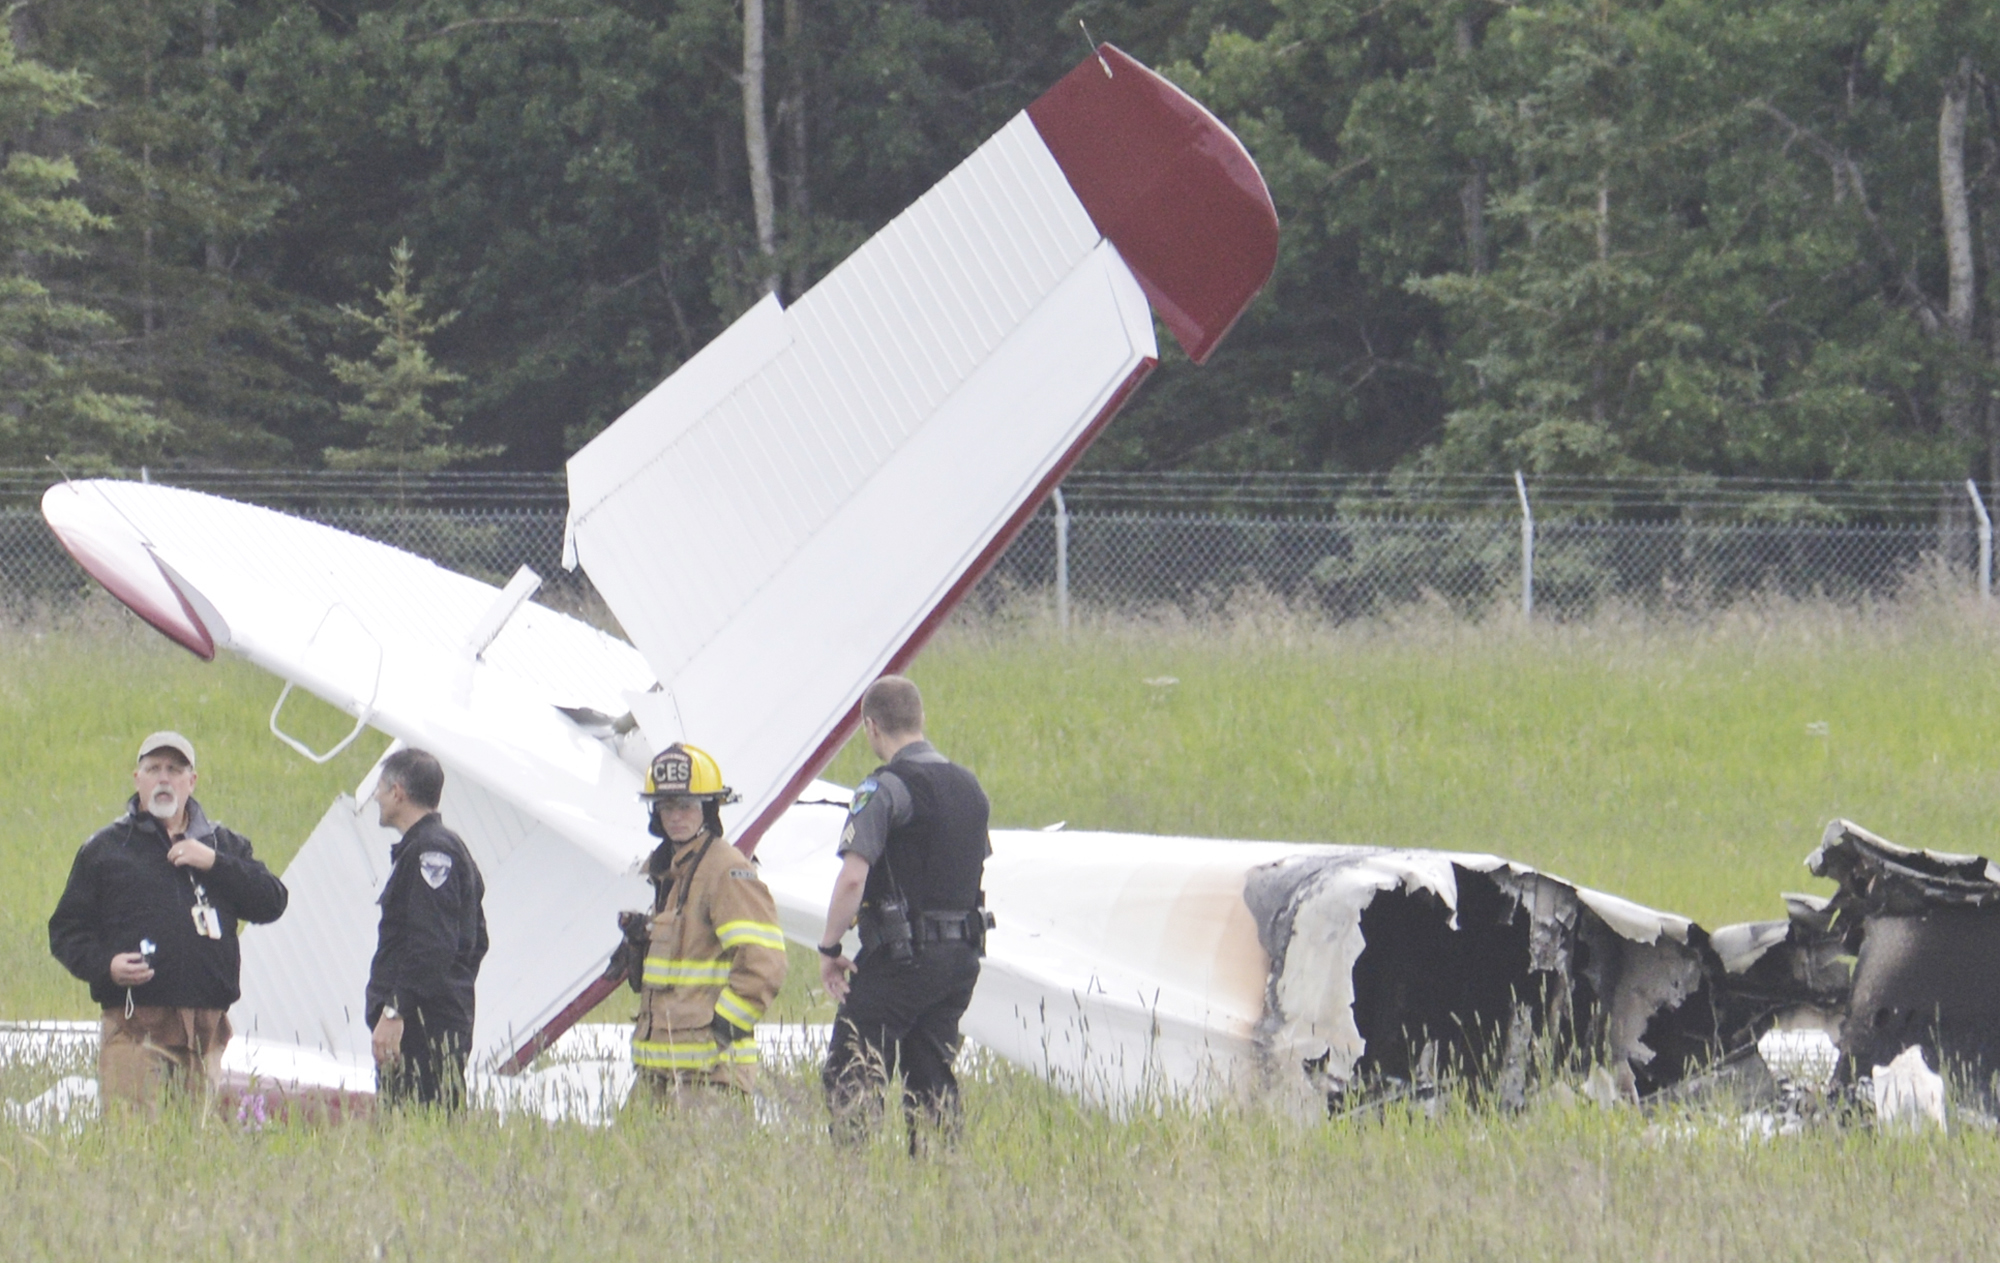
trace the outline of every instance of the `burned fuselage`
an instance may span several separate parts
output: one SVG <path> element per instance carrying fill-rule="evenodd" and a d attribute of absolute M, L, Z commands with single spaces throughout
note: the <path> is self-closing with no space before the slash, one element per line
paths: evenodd
<path fill-rule="evenodd" d="M 1831 1031 L 1840 1050 L 1835 1082 L 1853 1085 L 1915 1046 L 1991 1108 L 2000 1093 L 2000 867 L 1982 857 L 1901 848 L 1846 820 L 1835 820 L 1806 862 L 1813 873 L 1838 883 L 1831 897 L 1787 893 L 1785 919 L 1725 926 L 1709 934 L 1694 923 L 1488 856 L 1344 847 L 1254 868 L 1244 891 L 1271 966 L 1259 1047 L 1274 1071 L 1302 1067 L 1330 1104 L 1423 1090 L 1449 1077 L 1504 1104 L 1517 1104 L 1537 1075 L 1603 1066 L 1628 1100 L 1700 1090 L 1703 1083 L 1745 1083 L 1738 1067 L 1773 1028 L 1803 1026 Z"/>
<path fill-rule="evenodd" d="M 1990 1106 L 1995 1098 L 1995 1078 L 2000 1069 L 2000 869 L 1984 857 L 1902 848 L 1846 820 L 1835 820 L 1807 862 L 1814 874 L 1834 880 L 1840 888 L 1827 904 L 1827 939 L 1852 958 L 1852 976 L 1838 1035 L 1842 1053 L 1837 1075 L 1849 1083 L 1891 1062 L 1911 1046 L 1923 1048 L 1929 1066 L 1946 1071 Z"/>
<path fill-rule="evenodd" d="M 1603 1062 L 1622 1093 L 1637 1098 L 1669 1086 L 1756 1034 L 1723 1027 L 1721 993 L 1725 973 L 1704 932 L 1685 918 L 1662 913 L 1491 856 L 1331 847 L 1322 854 L 1289 858 L 1252 870 L 1244 890 L 1271 965 L 1261 1046 L 1275 1069 L 1303 1065 L 1334 1108 L 1358 1095 L 1423 1089 L 1445 1076 L 1517 1105 L 1536 1074 Z"/>

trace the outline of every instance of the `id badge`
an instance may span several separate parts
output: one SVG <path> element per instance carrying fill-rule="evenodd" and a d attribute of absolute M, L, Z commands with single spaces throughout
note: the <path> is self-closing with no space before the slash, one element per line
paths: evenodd
<path fill-rule="evenodd" d="M 212 905 L 201 904 L 193 907 L 191 911 L 195 927 L 201 936 L 211 939 L 220 939 L 222 935 L 219 913 Z"/>

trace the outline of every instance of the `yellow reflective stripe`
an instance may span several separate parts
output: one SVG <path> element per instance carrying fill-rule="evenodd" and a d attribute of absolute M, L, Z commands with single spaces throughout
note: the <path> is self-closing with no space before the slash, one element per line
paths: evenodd
<path fill-rule="evenodd" d="M 632 1047 L 634 1064 L 642 1068 L 675 1069 L 706 1069 L 712 1067 L 721 1057 L 720 1051 L 711 1038 L 699 1041 L 674 1042 L 634 1040 Z"/>
<path fill-rule="evenodd" d="M 717 936 L 724 946 L 733 947 L 745 945 L 759 946 L 783 951 L 785 946 L 781 930 L 776 924 L 741 920 L 722 923 L 716 930 Z"/>
<path fill-rule="evenodd" d="M 728 962 L 718 958 L 700 959 L 676 959 L 649 957 L 645 961 L 646 967 L 677 971 L 695 971 L 720 972 L 725 978 L 729 969 Z"/>
<path fill-rule="evenodd" d="M 747 1031 L 752 1028 L 762 1013 L 761 1007 L 755 1006 L 726 987 L 718 995 L 715 1006 L 715 1012 L 737 1027 Z"/>
<path fill-rule="evenodd" d="M 730 970 L 729 962 L 717 960 L 683 960 L 647 957 L 644 963 L 643 980 L 647 986 L 691 986 L 720 985 L 727 982 Z"/>
<path fill-rule="evenodd" d="M 757 1045 L 754 1040 L 745 1039 L 723 1049 L 711 1041 L 689 1042 L 633 1041 L 633 1059 L 636 1066 L 642 1068 L 684 1070 L 707 1070 L 722 1062 L 755 1065 L 759 1061 Z"/>

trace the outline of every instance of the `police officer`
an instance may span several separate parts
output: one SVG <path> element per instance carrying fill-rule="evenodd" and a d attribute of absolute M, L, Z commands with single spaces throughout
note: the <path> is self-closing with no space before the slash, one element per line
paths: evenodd
<path fill-rule="evenodd" d="M 87 982 L 103 1013 L 99 1060 L 102 1097 L 152 1112 L 164 1088 L 199 1096 L 214 1086 L 231 1030 L 226 1011 L 239 995 L 238 922 L 269 923 L 287 908 L 287 887 L 254 857 L 250 841 L 209 819 L 192 794 L 198 779 L 194 746 L 180 733 L 160 730 L 140 742 L 132 797 L 123 816 L 95 834 L 81 847 L 48 928 L 52 952 L 74 975 Z"/>
<path fill-rule="evenodd" d="M 753 1028 L 782 986 L 788 966 L 773 899 L 750 860 L 724 839 L 719 807 L 735 799 L 712 756 L 692 744 L 675 743 L 653 757 L 643 788 L 653 834 L 663 839 L 644 867 L 655 892 L 650 917 L 620 916 L 642 954 L 641 1003 L 631 1048 L 641 1087 L 656 1101 L 674 1101 L 685 1088 L 721 1088 L 747 1093 L 754 1089 L 758 1063 Z"/>
<path fill-rule="evenodd" d="M 952 1066 L 962 1040 L 957 1026 L 971 998 L 984 945 L 983 864 L 990 852 L 988 800 L 972 772 L 947 760 L 924 739 L 922 701 L 915 684 L 897 675 L 873 682 L 862 698 L 862 725 L 871 749 L 883 763 L 855 792 L 839 846 L 844 865 L 832 891 L 827 924 L 820 943 L 822 981 L 839 1006 L 823 1079 L 837 1141 L 858 1142 L 879 1117 L 887 1076 L 900 1070 L 912 1154 L 919 1150 L 920 1123 L 956 1133 L 960 1119 L 959 1093 Z M 858 923 L 862 948 L 854 961 L 844 959 L 841 940 L 848 927 Z"/>
<path fill-rule="evenodd" d="M 374 797 L 381 825 L 403 835 L 390 851 L 391 873 L 378 900 L 381 909 L 377 949 L 371 966 L 365 1001 L 380 1097 L 388 1106 L 414 1103 L 453 1110 L 463 1106 L 466 1063 L 473 1035 L 476 977 L 489 945 L 483 909 L 483 878 L 463 840 L 443 824 L 438 810 L 445 772 L 435 757 L 419 748 L 393 752 L 382 764 Z"/>

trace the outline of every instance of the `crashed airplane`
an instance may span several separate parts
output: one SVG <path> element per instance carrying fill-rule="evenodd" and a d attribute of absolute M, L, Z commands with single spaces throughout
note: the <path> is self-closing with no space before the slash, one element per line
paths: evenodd
<path fill-rule="evenodd" d="M 535 603 L 531 571 L 498 588 L 381 544 L 259 507 L 157 485 L 101 481 L 58 484 L 42 501 L 48 525 L 85 570 L 144 620 L 201 658 L 234 651 L 284 681 L 269 727 L 304 757 L 324 762 L 369 726 L 437 754 L 450 773 L 442 808 L 485 872 L 492 949 L 480 977 L 474 1066 L 514 1076 L 618 984 L 604 973 L 619 911 L 646 901 L 638 867 L 653 846 L 635 797 L 649 752 L 686 737 L 715 752 L 744 796 L 723 815 L 730 835 L 760 862 L 788 937 L 812 944 L 823 924 L 847 790 L 814 778 L 852 732 L 866 683 L 908 662 L 1157 363 L 1156 316 L 1196 363 L 1206 359 L 1271 275 L 1278 224 L 1261 176 L 1235 136 L 1172 84 L 1104 45 L 805 295 L 761 301 L 572 459 L 565 564 L 583 569 L 631 639 L 628 643 Z M 1819 917 L 1718 932 L 1487 855 L 1089 833 L 996 831 L 986 886 L 998 923 L 965 1029 L 981 1046 L 1098 1100 L 1261 1091 L 1315 1110 L 1456 1073 L 1518 1099 L 1538 1058 L 1608 1065 L 1627 1096 L 1659 1092 L 1744 1048 L 1791 1007 L 1840 1003 Z M 293 906 L 247 948 L 229 1070 L 281 1093 L 367 1093 L 373 1074 L 360 1008 L 390 836 L 362 816 L 373 774 L 331 806 L 286 873 Z M 353 715 L 353 732 L 323 752 L 285 732 L 285 701 L 297 687 Z M 866 565 L 888 539 L 900 565 Z"/>

